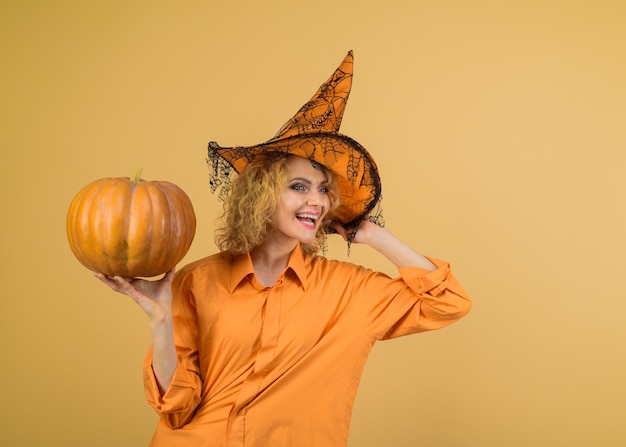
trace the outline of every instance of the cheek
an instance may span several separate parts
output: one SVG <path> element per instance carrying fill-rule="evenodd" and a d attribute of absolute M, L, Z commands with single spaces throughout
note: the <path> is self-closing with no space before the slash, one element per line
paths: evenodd
<path fill-rule="evenodd" d="M 323 211 L 324 215 L 326 215 L 330 209 L 330 199 L 328 195 L 325 195 L 323 201 Z"/>
<path fill-rule="evenodd" d="M 288 194 L 283 194 L 281 198 L 278 203 L 279 203 L 279 206 L 283 209 L 291 209 L 298 205 L 298 199 L 297 195 L 290 193 L 286 193 Z"/>
<path fill-rule="evenodd" d="M 287 193 L 282 195 L 278 200 L 276 206 L 275 214 L 284 215 L 293 213 L 297 207 L 301 206 L 297 200 L 297 196 Z"/>

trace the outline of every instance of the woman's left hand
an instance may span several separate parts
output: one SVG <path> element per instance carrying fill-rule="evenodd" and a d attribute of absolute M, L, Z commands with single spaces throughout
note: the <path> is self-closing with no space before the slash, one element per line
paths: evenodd
<path fill-rule="evenodd" d="M 339 224 L 334 224 L 334 228 L 338 234 L 342 236 L 345 241 L 349 241 L 352 243 L 362 243 L 367 244 L 371 237 L 374 233 L 381 230 L 381 227 L 365 218 L 357 227 L 351 229 L 347 229 Z"/>

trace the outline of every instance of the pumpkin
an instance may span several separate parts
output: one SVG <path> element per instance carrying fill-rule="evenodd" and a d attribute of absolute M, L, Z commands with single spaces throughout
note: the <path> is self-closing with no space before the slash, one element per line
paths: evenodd
<path fill-rule="evenodd" d="M 104 178 L 91 183 L 80 190 L 71 202 L 67 216 L 67 235 L 72 252 L 79 261 L 91 271 L 111 276 L 134 277 L 153 277 L 169 271 L 183 258 L 189 249 L 195 234 L 196 220 L 191 201 L 184 191 L 172 183 L 164 181 L 145 181 L 140 178 L 141 169 L 137 168 L 131 178 Z"/>

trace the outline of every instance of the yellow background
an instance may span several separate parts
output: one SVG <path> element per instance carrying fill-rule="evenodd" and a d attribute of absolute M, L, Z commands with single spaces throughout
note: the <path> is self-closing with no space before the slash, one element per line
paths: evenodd
<path fill-rule="evenodd" d="M 207 141 L 245 145 L 266 141 L 309 98 L 352 48 L 355 53 L 355 81 L 341 129 L 371 150 L 381 168 L 386 226 L 421 252 L 448 260 L 476 303 L 468 318 L 442 331 L 377 344 L 367 365 L 355 406 L 349 446 L 517 447 L 536 446 L 626 446 L 626 289 L 624 282 L 626 242 L 626 2 L 619 0 L 497 0 L 275 1 L 32 1 L 4 1 L 0 7 L 1 69 L 2 294 L 0 301 L 0 446 L 143 446 L 149 441 L 157 418 L 143 397 L 140 366 L 149 342 L 147 318 L 129 299 L 108 290 L 74 259 L 65 238 L 65 216 L 70 200 L 83 185 L 103 177 L 128 176 L 140 164 L 146 179 L 171 180 L 190 194 L 198 217 L 198 233 L 185 262 L 212 253 L 217 200 L 209 191 L 205 154 Z M 350 260 L 395 274 L 391 265 L 364 247 L 354 247 Z M 327 255 L 346 260 L 345 245 L 333 240 Z"/>

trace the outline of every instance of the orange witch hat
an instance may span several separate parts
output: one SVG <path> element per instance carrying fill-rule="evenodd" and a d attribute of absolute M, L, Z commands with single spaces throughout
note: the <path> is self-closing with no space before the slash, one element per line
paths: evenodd
<path fill-rule="evenodd" d="M 370 215 L 381 199 L 381 183 L 376 164 L 366 149 L 350 137 L 338 133 L 346 103 L 351 90 L 353 67 L 353 54 L 351 50 L 340 65 L 326 82 L 320 86 L 315 94 L 278 132 L 273 138 L 264 143 L 248 147 L 221 147 L 215 142 L 209 142 L 208 159 L 211 169 L 210 177 L 212 190 L 219 188 L 226 195 L 233 171 L 240 174 L 257 155 L 273 153 L 298 155 L 315 161 L 325 166 L 333 172 L 338 184 L 340 196 L 340 206 L 333 212 L 333 218 L 347 228 L 356 227 L 366 216 L 382 225 L 380 213 L 374 217 Z"/>

